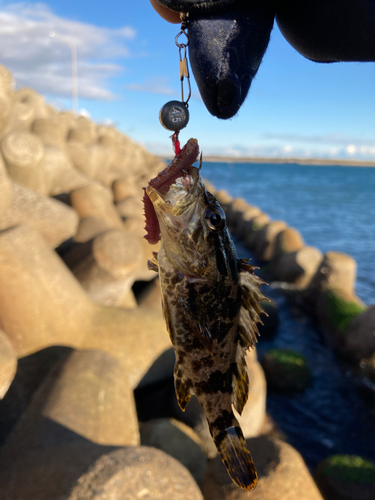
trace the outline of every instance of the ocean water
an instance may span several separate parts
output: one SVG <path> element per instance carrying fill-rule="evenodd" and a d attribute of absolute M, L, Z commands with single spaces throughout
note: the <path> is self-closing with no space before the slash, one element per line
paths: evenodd
<path fill-rule="evenodd" d="M 299 230 L 306 245 L 315 246 L 323 252 L 334 250 L 349 254 L 358 262 L 356 294 L 367 304 L 375 304 L 375 168 L 362 167 L 319 166 L 286 164 L 216 163 L 207 162 L 203 164 L 202 175 L 219 189 L 225 189 L 234 197 L 242 197 L 251 204 L 257 206 L 274 220 L 283 220 L 290 226 Z"/>
<path fill-rule="evenodd" d="M 203 165 L 202 175 L 219 189 L 225 189 L 234 197 L 242 197 L 250 203 L 259 207 L 274 220 L 283 220 L 290 226 L 299 230 L 306 244 L 315 246 L 322 251 L 335 250 L 350 254 L 356 259 L 358 266 L 357 294 L 367 304 L 375 304 L 375 168 L 343 167 L 329 166 L 325 167 L 283 164 L 233 164 L 208 162 Z M 312 375 L 312 384 L 302 393 L 291 395 L 267 393 L 267 410 L 287 439 L 301 454 L 312 473 L 320 461 L 331 455 L 339 453 L 358 455 L 375 462 L 375 404 L 360 392 L 348 366 L 343 363 L 327 345 L 322 333 L 312 319 L 304 315 L 284 297 L 270 287 L 265 287 L 264 292 L 278 302 L 280 323 L 274 339 L 268 340 L 260 338 L 257 347 L 259 360 L 271 348 L 292 348 L 306 356 Z M 239 257 L 249 257 L 249 251 L 236 242 Z"/>

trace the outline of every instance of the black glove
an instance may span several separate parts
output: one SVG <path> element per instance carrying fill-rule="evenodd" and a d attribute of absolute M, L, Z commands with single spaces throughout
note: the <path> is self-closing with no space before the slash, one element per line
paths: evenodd
<path fill-rule="evenodd" d="M 175 12 L 189 13 L 188 31 L 190 40 L 189 50 L 191 66 L 203 100 L 209 112 L 218 118 L 227 119 L 235 115 L 244 101 L 267 47 L 275 16 L 281 31 L 290 44 L 304 56 L 317 62 L 356 61 L 375 61 L 375 0 L 155 0 L 161 5 Z"/>

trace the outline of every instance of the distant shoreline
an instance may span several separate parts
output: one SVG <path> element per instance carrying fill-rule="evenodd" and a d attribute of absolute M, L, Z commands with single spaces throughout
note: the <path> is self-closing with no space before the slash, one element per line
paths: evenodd
<path fill-rule="evenodd" d="M 319 159 L 309 158 L 305 159 L 297 158 L 280 158 L 246 157 L 235 157 L 213 156 L 206 156 L 202 159 L 206 162 L 235 163 L 258 163 L 281 164 L 315 165 L 316 166 L 342 166 L 365 167 L 375 167 L 375 161 L 346 160 L 332 159 Z M 161 156 L 159 157 L 164 159 L 167 157 Z M 169 157 L 170 161 L 173 158 Z"/>

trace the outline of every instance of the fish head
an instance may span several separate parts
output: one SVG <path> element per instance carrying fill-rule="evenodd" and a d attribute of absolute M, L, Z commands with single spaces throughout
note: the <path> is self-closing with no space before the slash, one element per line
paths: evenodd
<path fill-rule="evenodd" d="M 145 189 L 153 205 L 159 222 L 163 252 L 173 268 L 191 279 L 204 278 L 217 280 L 219 276 L 229 276 L 237 273 L 235 249 L 227 228 L 225 214 L 214 196 L 206 190 L 201 178 L 199 169 L 195 167 L 190 167 L 188 174 L 184 173 L 169 188 L 167 192 L 162 194 L 150 185 Z"/>

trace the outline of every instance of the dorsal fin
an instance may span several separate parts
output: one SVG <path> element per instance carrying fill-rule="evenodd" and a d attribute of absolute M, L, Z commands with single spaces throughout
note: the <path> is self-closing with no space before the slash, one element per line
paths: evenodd
<path fill-rule="evenodd" d="M 260 301 L 266 298 L 259 288 L 261 284 L 266 283 L 254 274 L 255 267 L 248 264 L 248 259 L 241 259 L 239 263 L 241 294 L 241 305 L 238 329 L 238 333 L 239 343 L 237 348 L 236 361 L 234 368 L 232 370 L 232 383 L 233 389 L 232 402 L 237 412 L 241 414 L 248 398 L 249 386 L 249 382 L 245 357 L 246 350 L 256 345 L 258 332 L 257 323 L 262 321 L 260 319 L 260 314 L 265 312 L 261 309 Z"/>
<path fill-rule="evenodd" d="M 258 331 L 257 324 L 258 322 L 262 323 L 260 317 L 261 313 L 266 314 L 263 310 L 260 304 L 260 300 L 269 300 L 262 292 L 259 288 L 261 284 L 268 284 L 254 274 L 254 270 L 258 268 L 249 264 L 248 263 L 248 259 L 241 259 L 239 262 L 240 277 L 241 293 L 241 307 L 238 331 L 241 346 L 245 349 L 247 349 L 254 346 L 257 340 Z"/>

